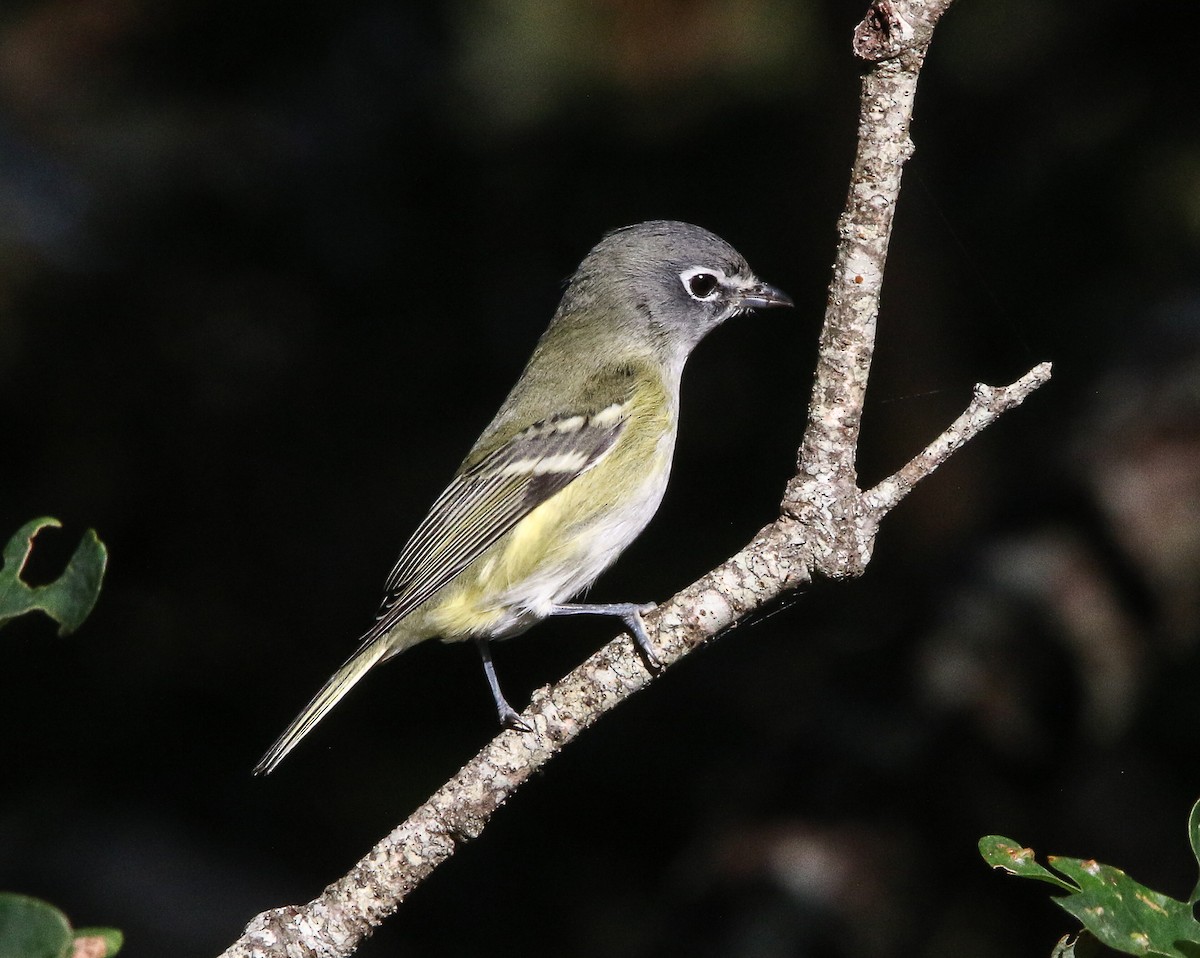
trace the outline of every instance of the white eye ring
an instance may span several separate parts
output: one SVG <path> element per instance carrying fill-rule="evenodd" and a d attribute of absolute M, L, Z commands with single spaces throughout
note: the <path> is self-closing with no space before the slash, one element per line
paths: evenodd
<path fill-rule="evenodd" d="M 709 267 L 694 266 L 682 271 L 679 275 L 684 288 L 690 297 L 700 302 L 711 302 L 717 298 L 726 280 L 724 272 L 718 269 Z"/>

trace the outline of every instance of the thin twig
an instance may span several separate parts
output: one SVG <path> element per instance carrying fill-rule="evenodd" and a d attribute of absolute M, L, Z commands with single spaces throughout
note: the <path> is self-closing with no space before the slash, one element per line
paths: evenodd
<path fill-rule="evenodd" d="M 1035 390 L 1049 381 L 1051 374 L 1051 364 L 1047 362 L 1035 367 L 1014 383 L 1003 387 L 993 387 L 982 384 L 975 385 L 972 401 L 960 416 L 935 440 L 900 470 L 864 494 L 864 499 L 869 508 L 885 514 L 907 495 L 917 483 L 932 473 L 955 452 L 989 425 L 1003 413 L 1019 405 Z"/>

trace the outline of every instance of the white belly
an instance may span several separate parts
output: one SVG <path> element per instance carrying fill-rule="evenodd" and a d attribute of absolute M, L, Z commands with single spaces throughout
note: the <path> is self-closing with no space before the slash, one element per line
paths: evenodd
<path fill-rule="evenodd" d="M 495 637 L 504 638 L 519 634 L 549 615 L 551 607 L 568 601 L 590 587 L 593 583 L 639 535 L 657 512 L 667 487 L 675 438 L 673 434 L 663 438 L 658 450 L 662 467 L 647 472 L 654 473 L 635 494 L 626 495 L 624 504 L 609 511 L 604 517 L 583 528 L 572 529 L 563 536 L 563 549 L 556 562 L 545 564 L 538 572 L 512 585 L 502 596 L 499 604 L 507 607 L 510 614 L 507 621 L 495 632 Z"/>

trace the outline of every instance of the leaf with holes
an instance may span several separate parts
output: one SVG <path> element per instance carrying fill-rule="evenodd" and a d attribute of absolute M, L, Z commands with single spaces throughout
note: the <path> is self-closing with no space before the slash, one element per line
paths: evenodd
<path fill-rule="evenodd" d="M 1025 848 L 1003 836 L 986 836 L 979 841 L 979 850 L 985 861 L 993 867 L 1017 876 L 1037 879 L 1054 885 L 1064 890 L 1074 892 L 1077 888 L 1054 875 L 1035 860 L 1032 848 Z"/>
<path fill-rule="evenodd" d="M 1112 949 L 1136 955 L 1160 955 L 1172 958 L 1200 958 L 1200 924 L 1194 916 L 1191 903 L 1179 901 L 1145 887 L 1118 869 L 1090 860 L 1051 856 L 1048 863 L 1068 880 L 1064 881 L 1034 861 L 1033 851 L 1000 836 L 988 836 L 980 841 L 980 853 L 989 864 L 1013 874 L 1049 882 L 1069 892 L 1053 899 L 1058 905 L 1078 919 L 1097 940 Z M 1194 807 L 1189 825 L 1195 849 L 1197 812 Z"/>
<path fill-rule="evenodd" d="M 1200 924 L 1196 921 L 1190 904 L 1176 900 L 1143 886 L 1118 869 L 1094 861 L 1051 856 L 1047 859 L 1055 869 L 1078 883 L 1079 892 L 1055 899 L 1057 904 L 1078 919 L 1102 943 L 1114 949 L 1137 955 L 1153 954 L 1182 958 L 1200 957 Z"/>
<path fill-rule="evenodd" d="M 0 626 L 11 619 L 38 609 L 59 623 L 59 635 L 64 636 L 76 630 L 91 612 L 98 598 L 107 562 L 107 550 L 93 530 L 88 530 L 58 579 L 43 586 L 31 586 L 21 579 L 21 574 L 32 550 L 35 536 L 44 528 L 57 528 L 61 525 L 56 519 L 44 517 L 26 523 L 9 541 L 3 551 L 3 564 L 0 568 Z"/>

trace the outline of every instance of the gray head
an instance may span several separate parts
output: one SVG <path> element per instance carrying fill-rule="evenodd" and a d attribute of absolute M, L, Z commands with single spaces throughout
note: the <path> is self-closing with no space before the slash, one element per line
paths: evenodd
<path fill-rule="evenodd" d="M 789 297 L 756 278 L 743 257 L 726 242 L 703 228 L 677 221 L 650 221 L 616 230 L 606 235 L 584 259 L 568 285 L 555 320 L 560 323 L 589 322 L 600 312 L 632 333 L 644 332 L 686 355 L 706 333 L 734 315 L 755 308 L 793 305 Z"/>

